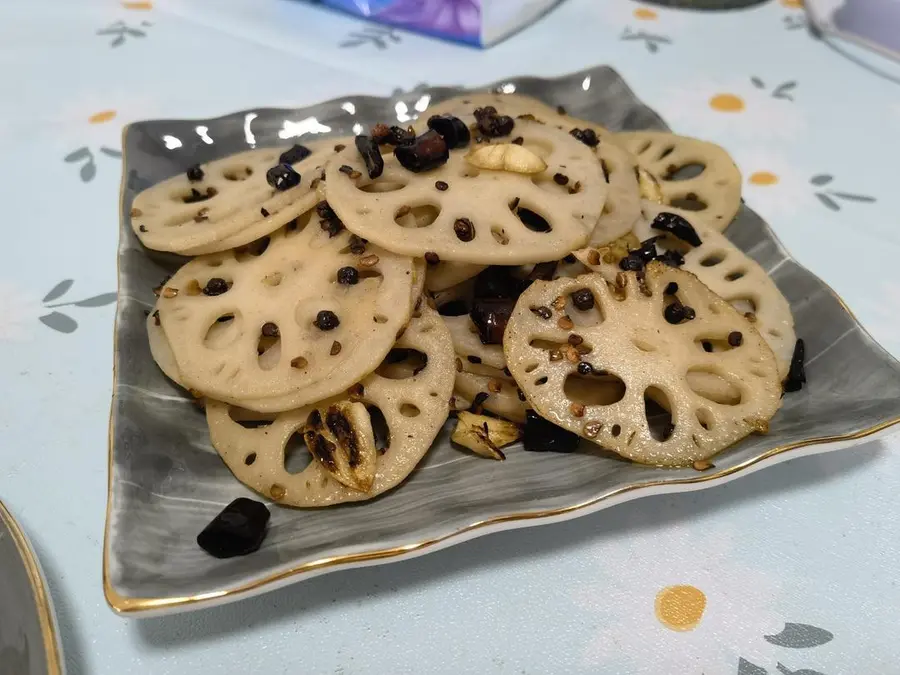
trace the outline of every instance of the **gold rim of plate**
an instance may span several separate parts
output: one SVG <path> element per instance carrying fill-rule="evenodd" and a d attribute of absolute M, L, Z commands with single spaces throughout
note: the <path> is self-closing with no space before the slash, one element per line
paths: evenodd
<path fill-rule="evenodd" d="M 31 547 L 27 538 L 20 526 L 2 501 L 0 501 L 0 519 L 10 533 L 27 573 L 29 583 L 33 594 L 44 647 L 49 675 L 62 675 L 62 661 L 59 649 L 58 635 L 49 594 L 35 554 Z"/>
<path fill-rule="evenodd" d="M 103 553 L 103 584 L 106 601 L 117 614 L 129 614 L 184 607 L 217 600 L 251 595 L 264 586 L 315 571 L 400 557 L 420 552 L 472 532 L 502 523 L 552 518 L 581 511 L 623 494 L 666 486 L 690 485 L 713 482 L 733 475 L 774 457 L 809 446 L 861 439 L 900 423 L 900 416 L 871 427 L 848 434 L 807 439 L 776 447 L 733 467 L 691 478 L 665 479 L 621 487 L 581 503 L 560 508 L 533 512 L 512 513 L 477 521 L 445 535 L 401 546 L 322 558 L 271 574 L 263 578 L 229 588 L 190 596 L 155 598 L 138 598 L 122 596 L 113 588 L 109 575 L 109 548 L 112 493 L 115 387 L 118 356 L 118 319 L 114 325 L 113 397 L 111 403 L 108 430 L 108 491 Z M 819 279 L 855 322 L 859 330 L 866 332 L 846 303 L 831 286 Z M 126 179 L 124 171 L 120 185 L 119 209 L 121 231 Z M 123 167 L 127 165 L 125 137 L 130 124 L 122 129 Z M 119 257 L 117 252 L 116 270 L 118 292 L 119 272 Z"/>

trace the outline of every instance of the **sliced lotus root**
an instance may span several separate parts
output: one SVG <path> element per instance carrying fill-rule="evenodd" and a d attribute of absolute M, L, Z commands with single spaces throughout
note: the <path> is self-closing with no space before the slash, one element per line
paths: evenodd
<path fill-rule="evenodd" d="M 533 284 L 520 298 L 507 327 L 504 348 L 509 369 L 535 410 L 548 420 L 639 463 L 681 467 L 712 456 L 752 432 L 763 432 L 780 404 L 780 379 L 772 351 L 748 320 L 689 273 L 651 261 L 643 275 L 622 272 L 617 285 L 609 285 L 600 274 Z M 738 394 L 737 400 L 722 403 L 703 397 L 691 388 L 687 374 L 700 371 L 725 380 Z M 594 387 L 573 388 L 573 381 L 588 381 L 597 376 L 619 380 L 621 396 L 614 403 L 608 399 L 609 381 L 602 388 L 602 396 L 593 396 Z M 722 352 L 707 353 L 700 342 L 711 339 L 727 344 L 734 333 L 741 336 L 740 344 Z M 577 360 L 564 355 L 573 342 L 584 349 Z M 543 307 L 551 310 L 549 318 L 535 309 Z"/>
<path fill-rule="evenodd" d="M 250 150 L 202 165 L 192 181 L 186 172 L 170 178 L 142 192 L 135 197 L 131 213 L 131 224 L 138 237 L 147 248 L 193 255 L 223 250 L 248 243 L 275 230 L 309 210 L 318 200 L 315 188 L 326 160 L 334 154 L 335 140 L 310 144 L 311 154 L 291 166 L 300 177 L 298 184 L 285 190 L 276 190 L 267 181 L 267 171 L 279 164 L 279 158 L 286 148 L 271 148 Z"/>
<path fill-rule="evenodd" d="M 668 234 L 654 243 L 661 254 L 672 249 L 684 257 L 683 269 L 692 273 L 709 288 L 749 318 L 772 349 L 782 378 L 787 375 L 796 339 L 792 315 L 789 304 L 773 281 L 759 264 L 740 250 L 725 237 L 692 212 L 643 201 L 643 217 L 635 223 L 633 248 L 638 248 L 638 243 L 665 233 L 650 226 L 659 213 L 673 213 L 682 217 L 690 223 L 702 241 L 702 245 L 694 247 Z M 626 253 L 619 255 L 594 255 L 592 259 L 600 262 L 587 266 L 593 271 L 600 272 L 611 282 L 621 270 L 618 263 Z M 712 351 L 720 351 L 724 346 L 710 340 L 704 347 Z M 589 256 L 579 253 L 579 257 L 584 261 Z"/>
<path fill-rule="evenodd" d="M 382 367 L 351 388 L 348 400 L 366 405 L 377 438 L 376 409 L 380 412 L 387 430 L 388 445 L 377 453 L 374 481 L 368 491 L 355 490 L 340 483 L 316 460 L 299 472 L 291 473 L 285 468 L 286 450 L 293 435 L 304 431 L 316 406 L 307 406 L 275 415 L 268 426 L 247 428 L 239 423 L 242 411 L 225 403 L 208 401 L 207 415 L 212 443 L 235 476 L 248 487 L 282 504 L 300 507 L 317 507 L 369 499 L 398 485 L 410 474 L 428 450 L 448 415 L 455 371 L 452 345 L 448 331 L 438 314 L 423 304 L 420 316 L 412 318 L 407 329 L 395 344 L 396 349 L 413 350 L 428 359 L 424 366 L 414 370 L 414 374 L 399 379 L 396 372 L 389 377 L 382 375 Z"/>
<path fill-rule="evenodd" d="M 646 169 L 658 179 L 664 204 L 694 211 L 711 227 L 722 232 L 733 219 L 741 205 L 741 174 L 728 153 L 718 145 L 692 138 L 664 132 L 649 131 L 619 132 L 613 137 L 616 142 L 635 156 L 640 166 Z"/>
<path fill-rule="evenodd" d="M 329 202 L 348 230 L 376 244 L 405 255 L 479 264 L 513 264 L 558 259 L 584 244 L 601 214 L 607 189 L 602 170 L 591 149 L 564 132 L 535 122 L 517 121 L 514 133 L 546 163 L 547 169 L 535 175 L 506 170 L 481 170 L 470 164 L 467 155 L 473 149 L 489 149 L 501 144 L 507 148 L 523 149 L 504 138 L 450 151 L 450 158 L 442 167 L 416 174 L 402 167 L 391 153 L 384 157 L 385 170 L 379 179 L 370 179 L 357 149 L 351 146 L 340 152 L 326 168 L 326 194 Z M 554 175 L 564 170 L 571 184 L 564 186 L 554 181 Z"/>
<path fill-rule="evenodd" d="M 163 330 L 157 314 L 157 310 L 155 308 L 147 317 L 146 322 L 150 349 L 152 357 L 159 367 L 168 378 L 181 387 L 185 387 L 173 353 Z"/>
<path fill-rule="evenodd" d="M 609 185 L 607 197 L 603 212 L 588 241 L 588 246 L 597 246 L 606 244 L 630 232 L 635 222 L 641 216 L 641 200 L 638 180 L 636 174 L 636 161 L 632 155 L 611 143 L 601 143 L 597 148 L 597 153 Z"/>
<path fill-rule="evenodd" d="M 445 290 L 474 277 L 478 275 L 487 266 L 460 262 L 449 262 L 441 261 L 434 265 L 429 265 L 427 269 L 426 288 L 433 292 Z"/>
<path fill-rule="evenodd" d="M 159 317 L 185 384 L 207 395 L 261 411 L 286 410 L 333 395 L 374 370 L 391 347 L 399 331 L 405 326 L 411 313 L 414 261 L 368 244 L 360 254 L 350 250 L 350 233 L 343 231 L 334 236 L 312 223 L 302 228 L 286 227 L 246 248 L 203 256 L 186 264 L 165 284 L 158 302 Z"/>
<path fill-rule="evenodd" d="M 523 424 L 525 420 L 525 412 L 528 407 L 515 381 L 510 377 L 504 375 L 502 371 L 495 371 L 493 375 L 472 373 L 463 371 L 456 374 L 454 395 L 458 402 L 468 402 L 466 409 L 478 406 L 507 420 Z"/>

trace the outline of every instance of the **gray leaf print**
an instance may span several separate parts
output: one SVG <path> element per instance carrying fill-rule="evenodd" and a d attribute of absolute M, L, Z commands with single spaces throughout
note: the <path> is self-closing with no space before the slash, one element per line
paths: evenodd
<path fill-rule="evenodd" d="M 117 158 L 123 157 L 121 151 L 112 148 L 104 147 L 106 146 L 100 148 L 100 152 L 110 157 Z"/>
<path fill-rule="evenodd" d="M 90 157 L 90 152 L 88 148 L 84 146 L 70 153 L 64 157 L 64 161 L 68 163 L 79 161 L 88 157 Z"/>
<path fill-rule="evenodd" d="M 787 668 L 780 663 L 778 663 L 777 666 L 779 672 L 783 675 L 825 675 L 819 671 L 808 669 L 804 669 L 792 671 Z"/>
<path fill-rule="evenodd" d="M 118 35 L 111 43 L 111 47 L 115 48 L 123 44 L 125 39 L 123 35 Z"/>
<path fill-rule="evenodd" d="M 42 302 L 46 303 L 54 300 L 62 296 L 70 289 L 74 282 L 72 279 L 64 279 L 53 287 L 43 298 Z"/>
<path fill-rule="evenodd" d="M 89 182 L 95 177 L 96 173 L 96 167 L 93 161 L 89 161 L 81 167 L 80 172 L 80 177 L 83 182 Z"/>
<path fill-rule="evenodd" d="M 86 299 L 78 301 L 72 304 L 81 307 L 101 307 L 112 303 L 116 301 L 117 294 L 113 292 L 101 294 Z"/>
<path fill-rule="evenodd" d="M 835 191 L 830 191 L 830 194 L 841 199 L 852 201 L 871 203 L 876 201 L 875 197 Z"/>
<path fill-rule="evenodd" d="M 765 635 L 763 639 L 777 646 L 796 649 L 801 648 L 810 648 L 822 645 L 831 641 L 834 637 L 831 632 L 811 625 L 796 623 L 786 623 L 784 629 L 776 635 Z"/>
<path fill-rule="evenodd" d="M 826 185 L 833 180 L 833 176 L 826 174 L 820 174 L 814 176 L 810 179 L 810 183 L 816 186 L 821 186 Z"/>
<path fill-rule="evenodd" d="M 39 320 L 48 327 L 58 332 L 69 334 L 73 332 L 77 329 L 78 325 L 76 321 L 67 315 L 56 311 L 39 317 Z"/>
<path fill-rule="evenodd" d="M 756 87 L 760 89 L 763 89 L 765 85 L 764 84 L 762 80 L 758 77 L 752 75 L 751 80 L 752 84 Z"/>
<path fill-rule="evenodd" d="M 740 657 L 738 665 L 738 675 L 767 675 L 767 670 L 748 661 Z"/>
<path fill-rule="evenodd" d="M 818 191 L 815 195 L 823 204 L 831 210 L 836 211 L 840 211 L 840 206 L 832 199 L 827 195 Z"/>

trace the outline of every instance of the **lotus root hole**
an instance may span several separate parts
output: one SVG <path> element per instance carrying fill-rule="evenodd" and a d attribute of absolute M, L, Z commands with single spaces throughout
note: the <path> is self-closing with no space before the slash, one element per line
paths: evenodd
<path fill-rule="evenodd" d="M 265 371 L 271 370 L 279 364 L 281 355 L 281 341 L 279 335 L 268 335 L 261 333 L 258 339 L 257 346 L 257 358 L 259 367 Z"/>
<path fill-rule="evenodd" d="M 261 281 L 264 285 L 272 287 L 277 287 L 282 283 L 283 279 L 283 274 L 280 272 L 273 272 L 263 277 Z"/>
<path fill-rule="evenodd" d="M 686 380 L 691 390 L 699 396 L 715 403 L 722 405 L 734 406 L 740 404 L 742 400 L 742 394 L 740 388 L 726 379 L 721 375 L 710 370 L 699 368 L 692 368 L 687 373 Z"/>
<path fill-rule="evenodd" d="M 374 405 L 367 405 L 366 408 L 369 414 L 375 442 L 376 449 L 382 454 L 390 448 L 390 430 L 385 417 L 380 408 Z"/>
<path fill-rule="evenodd" d="M 376 314 L 373 318 L 374 322 L 379 324 L 383 324 L 388 322 L 388 317 L 382 314 Z"/>
<path fill-rule="evenodd" d="M 390 350 L 386 357 L 375 371 L 379 376 L 393 380 L 401 380 L 413 377 L 418 374 L 427 367 L 428 359 L 427 355 L 416 349 L 395 348 Z"/>
<path fill-rule="evenodd" d="M 706 256 L 700 261 L 700 265 L 707 267 L 712 267 L 719 264 L 725 260 L 726 254 L 724 251 L 717 251 Z"/>
<path fill-rule="evenodd" d="M 244 461 L 245 465 L 250 466 L 256 461 L 257 455 L 255 452 L 251 452 L 245 457 Z"/>
<path fill-rule="evenodd" d="M 232 313 L 221 315 L 211 324 L 206 333 L 203 342 L 204 346 L 210 349 L 218 350 L 226 348 L 234 342 L 240 335 L 241 317 Z"/>
<path fill-rule="evenodd" d="M 716 353 L 728 351 L 735 348 L 730 345 L 726 338 L 701 337 L 695 339 L 695 344 L 699 350 L 708 353 Z"/>
<path fill-rule="evenodd" d="M 440 207 L 432 204 L 426 204 L 417 206 L 405 208 L 402 207 L 395 215 L 395 222 L 402 227 L 413 229 L 427 227 L 435 222 L 440 215 L 441 211 Z"/>
<path fill-rule="evenodd" d="M 626 391 L 626 385 L 620 378 L 614 375 L 607 375 L 600 377 L 589 375 L 583 376 L 577 373 L 572 373 L 567 376 L 563 386 L 564 394 L 569 401 L 586 406 L 608 406 L 619 402 L 624 398 Z"/>
<path fill-rule="evenodd" d="M 770 336 L 777 338 L 781 338 L 782 336 L 781 332 L 779 330 L 770 328 L 767 332 Z"/>
<path fill-rule="evenodd" d="M 708 431 L 713 428 L 714 424 L 713 416 L 709 410 L 705 408 L 698 408 L 695 412 L 698 421 L 703 428 Z"/>
<path fill-rule="evenodd" d="M 243 181 L 250 177 L 253 173 L 252 167 L 248 166 L 241 166 L 239 167 L 228 167 L 223 172 L 223 176 L 226 180 L 233 181 Z"/>
<path fill-rule="evenodd" d="M 413 418 L 419 416 L 421 412 L 419 408 L 415 405 L 410 403 L 403 403 L 399 409 L 402 415 L 409 418 Z"/>
<path fill-rule="evenodd" d="M 548 377 L 544 376 L 539 378 L 538 378 L 534 381 L 534 385 L 536 386 L 540 386 L 546 384 L 548 380 Z"/>
<path fill-rule="evenodd" d="M 728 281 L 735 281 L 742 278 L 746 275 L 746 270 L 737 270 L 724 277 Z"/>
<path fill-rule="evenodd" d="M 552 227 L 547 219 L 536 211 L 520 206 L 514 212 L 516 216 L 529 231 L 540 233 L 546 233 L 552 231 Z"/>
<path fill-rule="evenodd" d="M 537 155 L 546 162 L 547 158 L 554 152 L 554 145 L 550 142 L 543 139 L 531 138 L 524 140 L 522 146 Z"/>
<path fill-rule="evenodd" d="M 229 406 L 228 411 L 229 418 L 237 424 L 246 429 L 256 429 L 270 426 L 273 422 L 276 416 L 251 411 L 235 406 Z"/>
<path fill-rule="evenodd" d="M 757 303 L 750 297 L 745 296 L 743 297 L 734 298 L 729 300 L 730 304 L 741 314 L 752 313 L 757 313 Z"/>
<path fill-rule="evenodd" d="M 566 294 L 566 307 L 565 312 L 577 328 L 586 328 L 598 326 L 604 322 L 605 318 L 601 305 L 596 296 L 594 296 L 594 304 L 590 309 L 582 310 L 578 309 L 573 300 L 571 294 Z"/>
<path fill-rule="evenodd" d="M 699 162 L 693 162 L 679 166 L 669 166 L 667 173 L 663 176 L 663 180 L 672 181 L 680 181 L 694 179 L 701 175 L 706 169 L 706 165 Z"/>
<path fill-rule="evenodd" d="M 371 268 L 363 268 L 358 270 L 358 277 L 360 283 L 372 278 L 378 281 L 373 283 L 380 284 L 383 279 L 383 275 L 379 270 Z M 336 271 L 334 277 L 336 277 Z"/>
<path fill-rule="evenodd" d="M 239 262 L 244 262 L 253 258 L 263 255 L 269 246 L 270 241 L 270 237 L 267 236 L 244 246 L 236 248 L 234 251 L 235 259 Z"/>
<path fill-rule="evenodd" d="M 693 193 L 688 193 L 687 195 L 680 197 L 670 199 L 669 204 L 674 207 L 689 211 L 702 211 L 708 208 L 708 204 Z"/>
<path fill-rule="evenodd" d="M 524 370 L 525 373 L 530 373 L 537 369 L 539 367 L 539 363 L 535 362 L 534 362 L 527 365 Z"/>
<path fill-rule="evenodd" d="M 659 442 L 665 442 L 672 436 L 674 429 L 671 413 L 671 404 L 667 395 L 659 387 L 648 387 L 644 393 L 645 416 L 651 436 Z"/>
<path fill-rule="evenodd" d="M 509 238 L 504 229 L 496 226 L 491 227 L 491 234 L 497 243 L 504 246 L 509 244 Z"/>
<path fill-rule="evenodd" d="M 675 145 L 669 145 L 664 147 L 658 156 L 656 160 L 661 160 L 670 155 L 675 149 Z"/>
<path fill-rule="evenodd" d="M 620 425 L 618 424 L 614 424 L 611 429 L 611 433 L 613 437 L 618 437 L 621 433 L 622 430 Z"/>
<path fill-rule="evenodd" d="M 407 184 L 399 181 L 384 180 L 382 181 L 376 181 L 362 185 L 358 185 L 357 187 L 360 191 L 368 193 L 385 193 L 398 191 L 404 188 Z"/>
<path fill-rule="evenodd" d="M 641 155 L 647 151 L 652 145 L 652 141 L 648 140 L 645 140 L 637 151 L 636 155 Z"/>
<path fill-rule="evenodd" d="M 210 187 L 211 188 L 193 187 L 180 189 L 171 195 L 172 201 L 184 203 L 201 203 L 209 200 L 217 194 L 217 189 Z"/>
<path fill-rule="evenodd" d="M 640 338 L 632 338 L 632 342 L 636 348 L 641 351 L 650 353 L 656 351 L 656 346 L 647 340 Z"/>
<path fill-rule="evenodd" d="M 301 432 L 297 430 L 288 440 L 284 449 L 284 467 L 287 472 L 291 474 L 296 474 L 302 472 L 312 462 L 312 457 L 307 448 Z"/>
<path fill-rule="evenodd" d="M 222 260 L 217 258 L 212 258 L 214 259 L 209 259 L 206 263 L 209 267 L 216 268 L 221 266 L 223 261 Z"/>

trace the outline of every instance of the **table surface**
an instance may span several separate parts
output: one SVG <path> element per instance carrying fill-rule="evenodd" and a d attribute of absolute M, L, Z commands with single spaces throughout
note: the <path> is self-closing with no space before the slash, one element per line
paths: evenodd
<path fill-rule="evenodd" d="M 900 147 L 900 86 L 810 38 L 797 0 L 721 15 L 666 10 L 623 0 L 568 0 L 539 22 L 488 52 L 384 28 L 290 0 L 159 0 L 153 2 L 0 1 L 0 166 L 7 256 L 0 272 L 0 370 L 7 396 L 0 412 L 0 494 L 34 541 L 56 602 L 70 675 L 139 673 L 493 673 L 780 674 L 900 673 L 897 651 L 900 539 L 900 439 L 790 462 L 705 492 L 646 498 L 562 524 L 501 533 L 411 561 L 328 575 L 233 605 L 147 621 L 119 618 L 105 605 L 101 585 L 101 550 L 105 507 L 121 125 L 144 118 L 212 116 L 247 107 L 303 105 L 349 93 L 383 95 L 420 84 L 477 84 L 516 74 L 557 75 L 600 63 L 610 64 L 678 131 L 720 142 L 732 152 L 745 177 L 744 198 L 770 222 L 794 256 L 837 290 L 879 342 L 900 356 L 899 217 L 892 206 Z M 656 617 L 655 600 L 664 589 L 670 604 L 687 612 L 668 623 L 687 621 L 700 591 L 707 602 L 695 630 L 674 631 Z"/>

